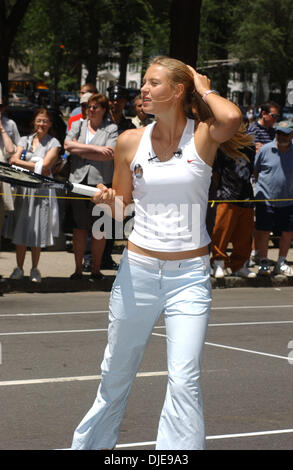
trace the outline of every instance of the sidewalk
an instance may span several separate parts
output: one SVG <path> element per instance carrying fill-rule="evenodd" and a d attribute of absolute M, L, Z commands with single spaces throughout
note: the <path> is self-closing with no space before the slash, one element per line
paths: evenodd
<path fill-rule="evenodd" d="M 0 273 L 3 277 L 0 287 L 0 293 L 19 292 L 41 292 L 45 293 L 54 292 L 98 291 L 110 291 L 116 275 L 116 271 L 104 270 L 102 272 L 106 278 L 102 280 L 94 282 L 89 282 L 89 273 L 84 273 L 84 279 L 77 281 L 73 281 L 69 279 L 70 275 L 75 271 L 74 255 L 65 251 L 42 251 L 40 259 L 39 267 L 42 277 L 42 283 L 33 283 L 29 281 L 29 276 L 31 265 L 30 252 L 27 253 L 24 268 L 25 276 L 23 280 L 10 280 L 9 277 L 16 264 L 14 251 L 5 251 L 0 253 Z M 276 287 L 293 286 L 293 277 L 289 278 L 280 275 L 267 278 L 263 277 L 258 277 L 255 279 L 244 279 L 227 275 L 224 279 L 217 279 L 211 278 L 212 286 L 214 288 L 251 287 Z M 269 260 L 277 261 L 278 250 L 274 248 L 269 248 Z M 287 258 L 288 262 L 293 263 L 293 250 L 291 247 Z M 113 259 L 118 264 L 122 254 L 113 254 Z M 258 267 L 253 267 L 252 270 L 256 272 Z"/>

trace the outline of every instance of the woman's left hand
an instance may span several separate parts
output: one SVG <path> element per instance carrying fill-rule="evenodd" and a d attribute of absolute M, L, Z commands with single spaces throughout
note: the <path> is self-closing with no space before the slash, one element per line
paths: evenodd
<path fill-rule="evenodd" d="M 201 96 L 208 90 L 210 90 L 211 86 L 211 81 L 207 76 L 199 74 L 194 68 L 188 65 L 189 70 L 192 72 L 194 80 L 195 89 Z"/>
<path fill-rule="evenodd" d="M 20 165 L 18 164 L 22 161 L 18 158 L 18 155 L 17 157 L 14 153 L 14 155 L 10 157 L 9 162 L 10 165 Z"/>

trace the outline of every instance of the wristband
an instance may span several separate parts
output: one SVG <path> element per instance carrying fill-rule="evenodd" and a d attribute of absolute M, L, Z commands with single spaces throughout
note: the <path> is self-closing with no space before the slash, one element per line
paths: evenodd
<path fill-rule="evenodd" d="M 1 134 L 6 133 L 6 131 L 7 130 L 3 129 L 1 130 Z"/>
<path fill-rule="evenodd" d="M 206 97 L 208 94 L 213 93 L 219 95 L 219 93 L 215 90 L 208 90 L 202 95 L 202 99 L 206 104 Z"/>

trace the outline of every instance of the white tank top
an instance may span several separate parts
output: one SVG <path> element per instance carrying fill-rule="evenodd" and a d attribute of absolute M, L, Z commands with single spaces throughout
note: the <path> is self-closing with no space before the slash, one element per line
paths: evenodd
<path fill-rule="evenodd" d="M 162 162 L 157 158 L 152 147 L 151 137 L 155 122 L 146 127 L 135 156 L 130 166 L 133 176 L 134 224 L 129 240 L 136 245 L 153 251 L 170 252 L 191 250 L 200 248 L 209 244 L 210 238 L 206 229 L 206 214 L 212 169 L 199 156 L 194 145 L 194 120 L 188 119 L 179 143 L 177 152 L 168 161 Z"/>

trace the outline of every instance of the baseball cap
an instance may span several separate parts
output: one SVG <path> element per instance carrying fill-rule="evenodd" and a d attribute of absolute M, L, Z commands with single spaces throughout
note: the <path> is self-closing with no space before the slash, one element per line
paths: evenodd
<path fill-rule="evenodd" d="M 279 122 L 274 125 L 274 129 L 278 132 L 282 132 L 286 134 L 289 134 L 293 132 L 293 121 L 288 120 L 284 120 Z"/>
<path fill-rule="evenodd" d="M 128 99 L 128 92 L 127 88 L 120 85 L 115 85 L 107 88 L 107 90 L 109 94 L 109 98 L 111 101 L 116 100 L 117 100 L 120 98 L 124 98 Z"/>
<path fill-rule="evenodd" d="M 87 103 L 89 99 L 93 94 L 94 93 L 92 93 L 86 92 L 88 93 L 84 93 L 81 98 L 80 100 L 80 104 Z"/>

